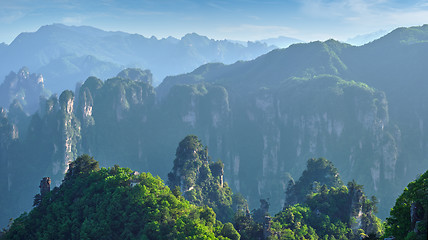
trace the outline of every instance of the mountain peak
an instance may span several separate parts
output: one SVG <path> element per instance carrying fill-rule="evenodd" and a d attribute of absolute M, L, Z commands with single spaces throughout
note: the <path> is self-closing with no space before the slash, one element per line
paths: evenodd
<path fill-rule="evenodd" d="M 110 32 L 99 29 L 94 27 L 88 26 L 82 25 L 84 26 L 65 25 L 61 23 L 54 23 L 49 25 L 45 25 L 39 28 L 36 33 L 49 33 L 61 31 L 62 33 L 63 31 L 70 32 L 83 34 L 94 35 L 94 34 L 101 35 L 110 34 L 116 32 Z"/>
<path fill-rule="evenodd" d="M 180 39 L 183 41 L 189 41 L 206 40 L 211 40 L 208 37 L 200 35 L 196 33 L 189 33 L 187 34 Z"/>
<path fill-rule="evenodd" d="M 421 26 L 407 27 L 401 27 L 394 30 L 383 37 L 377 40 L 373 41 L 373 43 L 394 44 L 403 44 L 407 45 L 419 43 L 424 42 L 428 42 L 428 24 L 425 24 Z"/>

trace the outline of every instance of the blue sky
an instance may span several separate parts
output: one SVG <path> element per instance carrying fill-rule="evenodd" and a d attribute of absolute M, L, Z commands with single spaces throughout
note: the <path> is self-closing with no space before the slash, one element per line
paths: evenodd
<path fill-rule="evenodd" d="M 428 23 L 428 0 L 423 1 L 415 0 L 406 1 L 390 0 L 272 0 L 161 0 L 74 0 L 0 0 L 0 42 L 10 43 L 19 33 L 36 31 L 40 26 L 56 23 L 62 23 L 68 25 L 84 25 L 93 26 L 104 30 L 121 31 L 140 34 L 147 37 L 155 36 L 160 38 L 170 36 L 179 38 L 187 33 L 194 32 L 216 39 L 251 40 L 256 40 L 279 36 L 294 37 L 305 41 L 324 40 L 331 38 L 343 41 L 352 37 L 382 30 L 390 30 L 402 26 L 415 26 Z"/>

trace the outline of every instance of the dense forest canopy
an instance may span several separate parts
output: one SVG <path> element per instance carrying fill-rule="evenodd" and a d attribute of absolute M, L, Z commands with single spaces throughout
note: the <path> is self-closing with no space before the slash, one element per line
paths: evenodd
<path fill-rule="evenodd" d="M 12 226 L 5 234 L 2 239 L 230 239 L 239 239 L 239 235 L 234 228 L 227 224 L 225 225 L 216 220 L 216 215 L 211 208 L 205 206 L 197 207 L 191 204 L 182 197 L 179 192 L 172 192 L 159 177 L 154 177 L 149 173 L 140 173 L 117 166 L 99 169 L 96 161 L 87 155 L 82 155 L 72 162 L 62 184 L 43 196 L 41 201 L 30 213 L 22 215 L 14 221 Z"/>

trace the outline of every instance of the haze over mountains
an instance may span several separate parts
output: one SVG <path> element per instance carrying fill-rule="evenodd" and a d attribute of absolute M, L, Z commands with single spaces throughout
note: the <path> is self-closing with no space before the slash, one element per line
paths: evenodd
<path fill-rule="evenodd" d="M 344 181 L 356 180 L 364 186 L 369 195 L 375 194 L 380 200 L 380 216 L 384 218 L 406 184 L 428 168 L 428 132 L 427 89 L 426 64 L 428 60 L 428 24 L 420 27 L 400 28 L 381 38 L 363 46 L 357 47 L 331 40 L 293 45 L 285 49 L 277 49 L 250 61 L 240 61 L 233 64 L 213 63 L 200 66 L 190 73 L 168 77 L 156 88 L 151 84 L 152 79 L 150 71 L 131 69 L 109 75 L 111 79 L 104 81 L 96 77 L 82 77 L 74 81 L 87 81 L 74 92 L 65 90 L 61 95 L 43 99 L 36 114 L 26 118 L 19 106 L 1 112 L 0 177 L 0 191 L 9 194 L 0 200 L 2 223 L 30 206 L 29 200 L 38 191 L 37 183 L 43 176 L 50 176 L 56 184 L 60 183 L 70 160 L 83 153 L 92 154 L 102 166 L 123 165 L 140 171 L 148 171 L 165 179 L 171 167 L 177 143 L 188 134 L 196 134 L 208 148 L 213 160 L 223 160 L 226 179 L 234 192 L 240 192 L 249 201 L 251 208 L 259 204 L 259 198 L 269 198 L 273 212 L 282 208 L 289 175 L 295 178 L 301 175 L 308 158 L 325 157 L 332 161 L 341 173 Z M 128 36 L 143 40 L 142 36 L 99 31 L 100 35 Z M 182 41 L 202 37 L 195 35 L 189 35 L 180 40 L 174 39 L 152 40 L 158 42 Z M 103 49 L 101 44 L 94 42 L 87 46 L 97 46 L 94 51 L 104 52 L 106 58 L 110 50 Z M 16 46 L 32 34 L 24 34 L 8 47 Z M 66 48 L 47 48 L 44 52 L 59 53 Z M 117 58 L 126 58 L 132 51 L 112 49 L 126 51 Z M 52 59 L 41 54 L 37 61 Z M 71 56 L 77 63 L 82 64 L 80 57 Z M 228 46 L 243 46 L 220 41 Z M 34 56 L 33 50 L 27 49 L 29 55 Z M 152 54 L 153 61 L 162 61 Z M 165 63 L 164 68 L 175 67 Z M 21 66 L 7 70 L 18 70 Z"/>
<path fill-rule="evenodd" d="M 122 32 L 108 32 L 91 27 L 83 26 L 79 27 L 54 24 L 41 27 L 38 31 L 30 33 L 21 33 L 10 45 L 0 44 L 0 76 L 5 76 L 12 70 L 16 71 L 23 66 L 29 67 L 30 71 L 43 73 L 46 87 L 53 92 L 59 93 L 65 89 L 74 89 L 76 82 L 81 81 L 89 76 L 97 76 L 103 79 L 110 77 L 126 67 L 136 67 L 144 69 L 150 69 L 154 75 L 154 86 L 158 85 L 165 76 L 188 72 L 204 63 L 215 62 L 232 63 L 239 60 L 250 60 L 275 48 L 259 42 L 248 42 L 245 46 L 225 40 L 217 41 L 194 33 L 188 34 L 180 39 L 171 37 L 162 39 L 158 39 L 154 37 L 149 38 L 136 34 L 130 34 Z"/>
<path fill-rule="evenodd" d="M 353 37 L 346 40 L 346 43 L 348 43 L 352 45 L 359 46 L 363 45 L 380 38 L 388 33 L 388 31 L 386 30 L 378 30 L 380 31 L 373 32 L 366 34 L 358 35 Z"/>

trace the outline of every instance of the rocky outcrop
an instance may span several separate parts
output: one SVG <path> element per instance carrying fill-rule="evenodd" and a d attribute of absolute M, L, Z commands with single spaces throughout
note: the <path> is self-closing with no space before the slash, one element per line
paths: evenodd
<path fill-rule="evenodd" d="M 57 159 L 57 162 L 54 162 L 54 166 L 59 166 L 59 169 L 54 169 L 53 173 L 54 175 L 58 174 L 57 170 L 62 170 L 61 172 L 64 173 L 67 171 L 69 163 L 74 160 L 77 156 L 78 149 L 81 136 L 81 129 L 80 122 L 74 114 L 74 93 L 70 91 L 65 91 L 60 95 L 59 102 L 61 108 L 60 121 L 60 126 L 61 142 L 61 146 L 64 148 L 59 152 L 63 154 L 62 158 Z"/>
<path fill-rule="evenodd" d="M 171 189 L 179 188 L 183 192 L 183 196 L 190 202 L 196 205 L 201 206 L 205 205 L 210 207 L 217 213 L 217 219 L 224 221 L 232 221 L 234 212 L 232 208 L 232 192 L 228 185 L 223 181 L 224 166 L 221 161 L 212 162 L 209 157 L 207 148 L 203 146 L 197 136 L 191 135 L 187 135 L 179 144 L 176 151 L 176 156 L 172 170 L 168 174 L 168 184 Z"/>
<path fill-rule="evenodd" d="M 42 197 L 51 191 L 50 190 L 51 181 L 50 177 L 45 177 L 41 180 L 40 184 L 39 189 L 40 187 L 40 193 L 41 197 Z"/>
<path fill-rule="evenodd" d="M 14 100 L 18 100 L 23 107 L 24 111 L 28 114 L 36 113 L 39 103 L 39 98 L 48 96 L 48 92 L 44 86 L 44 77 L 40 74 L 30 73 L 28 68 L 23 67 L 16 73 L 12 71 L 6 76 L 3 82 L 0 86 L 0 106 L 4 108 L 8 108 L 12 104 Z"/>

